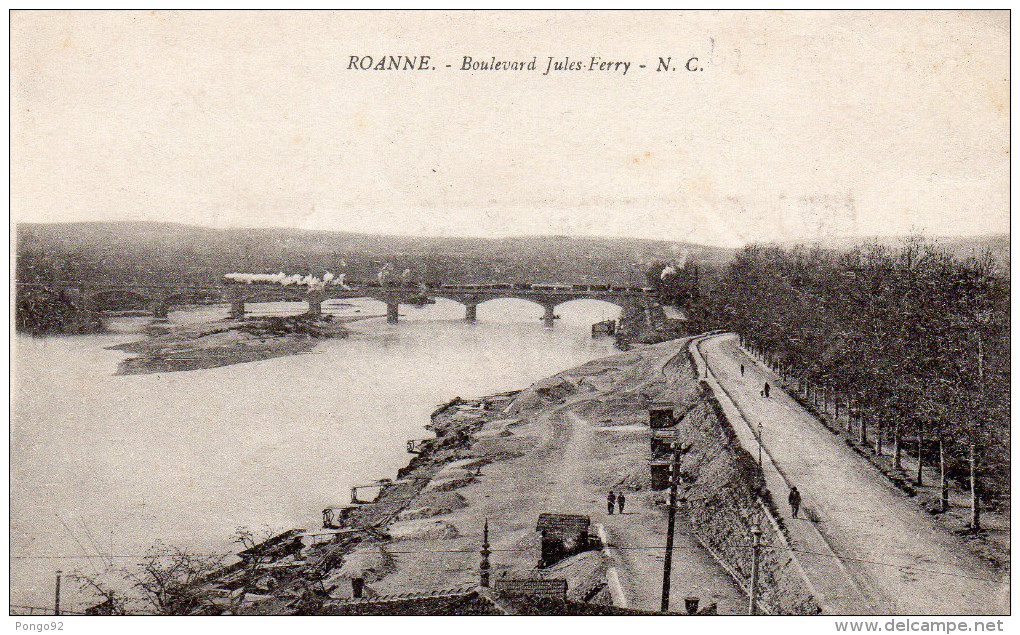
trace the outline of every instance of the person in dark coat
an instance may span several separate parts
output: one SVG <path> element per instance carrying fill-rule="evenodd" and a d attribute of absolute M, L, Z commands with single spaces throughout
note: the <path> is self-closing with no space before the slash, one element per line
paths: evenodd
<path fill-rule="evenodd" d="M 769 398 L 770 394 L 770 386 L 768 382 L 765 382 L 763 392 L 764 397 Z"/>
<path fill-rule="evenodd" d="M 745 368 L 743 364 L 740 365 L 740 370 L 741 376 L 744 376 L 745 372 Z"/>
<path fill-rule="evenodd" d="M 793 486 L 789 494 L 788 501 L 791 507 L 793 518 L 797 518 L 799 509 L 801 502 L 801 495 L 796 486 Z"/>
<path fill-rule="evenodd" d="M 610 491 L 607 497 L 607 504 L 608 514 L 611 515 L 615 512 L 614 511 L 616 501 L 616 497 L 614 493 Z"/>
<path fill-rule="evenodd" d="M 618 509 L 620 514 L 623 514 L 626 500 L 624 493 L 621 491 L 617 498 Z"/>

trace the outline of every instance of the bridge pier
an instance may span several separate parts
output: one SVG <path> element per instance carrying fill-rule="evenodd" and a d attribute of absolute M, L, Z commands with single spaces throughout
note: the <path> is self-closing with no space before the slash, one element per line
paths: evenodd
<path fill-rule="evenodd" d="M 322 313 L 322 304 L 325 298 L 323 294 L 319 293 L 313 293 L 309 295 L 307 299 L 309 307 L 307 314 L 312 317 L 320 317 Z"/>
<path fill-rule="evenodd" d="M 242 298 L 235 298 L 231 300 L 230 317 L 232 319 L 242 319 L 245 314 L 245 300 Z"/>
<path fill-rule="evenodd" d="M 477 305 L 473 304 L 466 304 L 466 311 L 465 320 L 469 322 L 474 322 L 477 318 Z"/>
<path fill-rule="evenodd" d="M 151 311 L 154 319 L 159 320 L 167 320 L 169 312 L 169 304 L 164 300 L 154 300 L 151 304 Z"/>
<path fill-rule="evenodd" d="M 61 291 L 63 298 L 75 306 L 88 308 L 83 300 L 83 295 L 81 289 L 76 287 L 68 287 Z"/>
<path fill-rule="evenodd" d="M 387 322 L 393 324 L 398 323 L 399 319 L 399 303 L 387 303 Z"/>
<path fill-rule="evenodd" d="M 544 304 L 544 314 L 542 320 L 545 328 L 549 329 L 554 328 L 556 316 L 555 315 L 555 305 L 549 304 Z"/>

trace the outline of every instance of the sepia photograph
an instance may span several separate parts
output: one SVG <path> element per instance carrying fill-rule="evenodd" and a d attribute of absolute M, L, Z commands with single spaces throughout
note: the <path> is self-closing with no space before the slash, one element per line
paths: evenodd
<path fill-rule="evenodd" d="M 1007 631 L 1011 609 L 1010 264 L 1010 11 L 25 11 L 9 12 L 9 362 L 9 628 L 16 631 L 136 632 L 141 625 L 237 633 L 265 622 L 206 620 L 200 616 L 320 616 L 272 628 L 351 628 L 330 616 L 676 616 L 679 629 L 764 628 L 774 632 Z"/>

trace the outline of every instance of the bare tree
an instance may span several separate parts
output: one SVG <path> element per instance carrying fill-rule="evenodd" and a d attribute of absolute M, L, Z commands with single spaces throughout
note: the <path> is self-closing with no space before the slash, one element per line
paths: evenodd
<path fill-rule="evenodd" d="M 125 576 L 132 584 L 144 606 L 151 612 L 163 615 L 178 615 L 189 614 L 199 607 L 204 596 L 199 584 L 222 566 L 225 556 L 214 554 L 197 554 L 184 549 L 158 542 L 151 547 L 137 567 L 125 571 Z"/>
<path fill-rule="evenodd" d="M 271 559 L 269 553 L 263 544 L 273 535 L 271 529 L 266 527 L 256 531 L 246 527 L 236 527 L 234 542 L 243 549 L 239 554 L 243 563 L 243 574 L 240 579 L 240 587 L 235 590 L 230 608 L 231 612 L 236 614 L 240 612 L 246 595 L 258 586 L 260 580 L 264 573 L 265 564 Z"/>

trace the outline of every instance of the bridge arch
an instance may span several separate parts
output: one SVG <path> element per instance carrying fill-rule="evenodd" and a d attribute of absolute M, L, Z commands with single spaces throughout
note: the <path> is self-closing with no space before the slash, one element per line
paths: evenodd
<path fill-rule="evenodd" d="M 547 303 L 544 303 L 535 298 L 521 295 L 512 295 L 479 298 L 478 301 L 473 303 L 477 306 L 483 304 L 504 300 L 513 301 L 521 301 L 533 304 L 543 308 Z M 455 300 L 466 305 L 472 303 L 472 302 L 458 299 Z"/>
<path fill-rule="evenodd" d="M 588 297 L 575 297 L 567 299 L 557 303 L 555 306 L 556 308 L 577 302 L 597 302 L 611 306 L 618 310 L 623 311 L 625 308 L 626 301 L 618 298 L 608 298 L 593 296 Z"/>
<path fill-rule="evenodd" d="M 86 306 L 99 310 L 119 310 L 115 308 L 104 309 L 104 304 L 109 305 L 111 300 L 124 299 L 132 299 L 137 301 L 137 305 L 147 307 L 157 299 L 145 294 L 129 289 L 114 289 L 105 289 L 85 294 L 84 293 L 82 298 Z"/>

